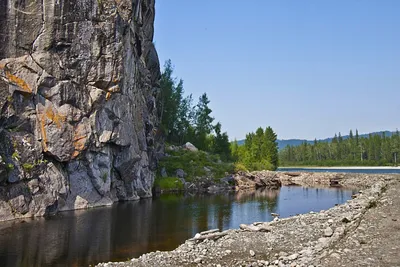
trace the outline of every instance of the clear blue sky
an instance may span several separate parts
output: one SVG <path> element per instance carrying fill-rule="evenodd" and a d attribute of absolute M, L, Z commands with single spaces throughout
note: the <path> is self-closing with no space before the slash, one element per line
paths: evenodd
<path fill-rule="evenodd" d="M 271 126 L 277 133 L 279 139 L 300 138 L 310 139 L 330 137 L 339 132 L 343 135 L 356 128 L 362 133 L 400 128 L 400 0 L 328 0 L 324 1 L 312 0 L 273 1 L 265 0 L 156 0 L 155 42 L 161 63 L 170 58 L 175 68 L 175 75 L 184 80 L 185 92 L 193 94 L 196 100 L 204 91 L 208 94 L 214 118 L 220 122 L 231 138 L 243 139 L 247 132 L 253 131 L 260 126 Z"/>

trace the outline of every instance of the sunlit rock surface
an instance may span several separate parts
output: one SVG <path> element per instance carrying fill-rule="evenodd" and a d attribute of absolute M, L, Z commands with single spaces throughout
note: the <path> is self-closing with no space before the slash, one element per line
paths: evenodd
<path fill-rule="evenodd" d="M 157 136 L 158 115 L 156 106 L 159 89 L 160 68 L 157 53 L 153 44 L 154 22 L 154 0 L 78 0 L 74 1 L 54 0 L 33 1 L 23 0 L 5 0 L 0 2 L 0 105 L 1 109 L 0 124 L 0 221 L 22 217 L 40 216 L 66 210 L 107 205 L 119 200 L 132 200 L 151 196 L 157 154 L 161 146 Z"/>

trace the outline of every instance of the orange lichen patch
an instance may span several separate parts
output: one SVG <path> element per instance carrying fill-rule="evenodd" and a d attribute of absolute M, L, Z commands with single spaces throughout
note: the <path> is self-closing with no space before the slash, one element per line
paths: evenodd
<path fill-rule="evenodd" d="M 51 107 L 46 108 L 45 113 L 44 113 L 46 117 L 52 121 L 56 124 L 58 128 L 61 128 L 61 124 L 65 122 L 66 120 L 66 116 L 60 114 L 53 110 L 54 109 L 50 106 Z"/>
<path fill-rule="evenodd" d="M 38 116 L 39 120 L 42 138 L 43 151 L 46 152 L 48 151 L 47 142 L 47 135 L 45 127 L 45 121 L 46 119 L 44 114 L 40 115 L 42 116 Z"/>
<path fill-rule="evenodd" d="M 80 153 L 81 152 L 85 150 L 87 146 L 87 130 L 84 124 L 78 124 L 75 128 L 74 130 L 73 143 L 75 149 L 72 155 L 72 158 L 76 158 Z"/>
<path fill-rule="evenodd" d="M 21 88 L 23 92 L 32 93 L 32 90 L 24 80 L 12 74 L 8 71 L 5 71 L 5 74 L 9 82 L 14 84 Z"/>
<path fill-rule="evenodd" d="M 114 85 L 116 86 L 113 86 L 109 88 L 108 87 L 108 92 L 112 93 L 117 92 L 121 91 L 120 90 L 119 85 Z"/>
<path fill-rule="evenodd" d="M 111 97 L 111 92 L 107 92 L 106 95 L 106 100 L 109 100 Z"/>
<path fill-rule="evenodd" d="M 54 123 L 58 127 L 56 128 L 61 128 L 62 124 L 66 121 L 66 116 L 61 115 L 56 112 L 58 111 L 54 111 L 52 107 L 50 106 L 49 106 L 42 112 L 38 116 L 42 139 L 42 144 L 44 153 L 48 151 L 47 141 L 48 143 L 46 127 L 47 123 L 47 119 Z"/>

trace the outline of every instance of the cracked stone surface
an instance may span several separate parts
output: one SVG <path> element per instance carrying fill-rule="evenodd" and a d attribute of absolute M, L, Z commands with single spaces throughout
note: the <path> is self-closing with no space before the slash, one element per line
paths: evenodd
<path fill-rule="evenodd" d="M 119 200 L 132 200 L 151 196 L 157 154 L 162 148 L 157 128 L 159 122 L 156 104 L 159 91 L 160 70 L 158 57 L 153 43 L 154 23 L 154 0 L 80 0 L 74 1 L 58 0 L 27 1 L 8 0 L 0 2 L 0 156 L 0 221 L 24 217 L 40 216 L 58 211 L 108 205 Z"/>

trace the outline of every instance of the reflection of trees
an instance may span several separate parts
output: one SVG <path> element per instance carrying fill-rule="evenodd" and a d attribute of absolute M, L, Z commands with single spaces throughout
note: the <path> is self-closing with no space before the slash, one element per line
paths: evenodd
<path fill-rule="evenodd" d="M 260 204 L 259 208 L 261 209 L 259 210 L 265 211 L 266 209 L 270 212 L 276 212 L 276 211 L 278 204 L 278 198 L 280 191 L 280 189 L 274 189 L 260 188 L 256 190 L 241 190 L 237 192 L 235 196 L 236 200 L 240 203 L 243 203 L 251 201 L 256 201 Z"/>
<path fill-rule="evenodd" d="M 149 251 L 174 249 L 185 240 L 191 237 L 197 232 L 213 228 L 226 229 L 230 227 L 234 216 L 241 215 L 247 208 L 259 205 L 259 211 L 276 212 L 280 190 L 259 189 L 250 191 L 229 192 L 213 195 L 206 194 L 193 196 L 173 195 L 164 195 L 159 198 L 142 200 L 141 201 L 120 203 L 110 208 L 102 208 L 85 211 L 80 211 L 61 213 L 59 218 L 55 217 L 48 221 L 43 219 L 36 220 L 25 224 L 18 224 L 13 228 L 4 229 L 0 230 L 0 255 L 19 255 L 15 260 L 8 258 L 4 264 L 4 259 L 0 256 L 1 266 L 50 266 L 61 264 L 84 266 L 102 261 L 117 260 L 123 260 L 129 257 L 135 257 Z"/>

